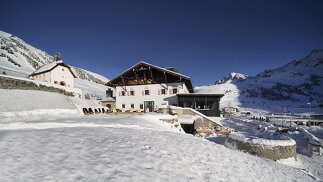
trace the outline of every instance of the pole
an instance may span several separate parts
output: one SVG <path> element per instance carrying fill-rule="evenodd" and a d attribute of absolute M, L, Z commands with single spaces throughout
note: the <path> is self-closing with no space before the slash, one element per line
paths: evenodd
<path fill-rule="evenodd" d="M 310 103 L 306 103 L 310 105 L 309 119 L 309 124 L 307 125 L 310 125 L 311 119 L 311 102 L 308 102 Z"/>

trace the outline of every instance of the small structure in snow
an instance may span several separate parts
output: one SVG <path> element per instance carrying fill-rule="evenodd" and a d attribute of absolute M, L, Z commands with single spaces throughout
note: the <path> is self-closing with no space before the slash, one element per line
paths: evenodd
<path fill-rule="evenodd" d="M 109 110 L 110 111 L 111 111 L 116 108 L 116 100 L 112 97 L 107 97 L 109 98 L 102 99 L 100 102 L 101 105 L 108 108 Z"/>
<path fill-rule="evenodd" d="M 233 107 L 227 106 L 229 107 L 224 107 L 222 110 L 222 112 L 227 114 L 231 114 L 239 112 L 238 108 L 234 107 Z"/>

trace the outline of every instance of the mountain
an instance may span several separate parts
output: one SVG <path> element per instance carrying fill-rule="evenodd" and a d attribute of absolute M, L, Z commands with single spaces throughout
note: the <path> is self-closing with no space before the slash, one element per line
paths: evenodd
<path fill-rule="evenodd" d="M 247 76 L 240 73 L 233 72 L 231 73 L 227 76 L 223 77 L 223 78 L 217 81 L 213 84 L 210 85 L 218 84 L 229 83 L 233 81 L 234 80 L 243 80 L 247 78 Z"/>
<path fill-rule="evenodd" d="M 261 109 L 265 112 L 271 111 L 282 112 L 284 108 L 292 112 L 309 112 L 310 109 L 315 112 L 323 112 L 322 106 L 323 98 L 323 50 L 313 50 L 309 55 L 301 59 L 294 60 L 278 68 L 266 70 L 252 77 L 240 76 L 236 74 L 231 74 L 218 81 L 216 81 L 214 85 L 199 87 L 195 88 L 196 92 L 201 93 L 224 93 L 225 95 L 221 101 L 221 107 L 231 106 L 243 108 L 247 110 L 251 109 Z"/>
<path fill-rule="evenodd" d="M 54 61 L 54 57 L 43 51 L 37 48 L 36 48 L 17 37 L 6 32 L 0 31 L 0 74 L 2 74 L 19 77 L 26 78 L 33 72 L 40 67 L 46 64 L 50 63 Z M 70 65 L 73 71 L 77 77 L 75 81 L 75 87 L 80 89 L 93 95 L 97 95 L 101 97 L 105 97 L 105 90 L 108 88 L 103 84 L 109 81 L 109 79 L 101 75 Z"/>

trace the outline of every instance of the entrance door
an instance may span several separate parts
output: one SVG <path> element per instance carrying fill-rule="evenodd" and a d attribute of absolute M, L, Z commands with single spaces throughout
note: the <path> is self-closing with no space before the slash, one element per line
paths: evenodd
<path fill-rule="evenodd" d="M 149 109 L 149 112 L 153 112 L 154 110 L 154 101 L 144 101 L 144 112 L 148 111 L 146 110 Z"/>

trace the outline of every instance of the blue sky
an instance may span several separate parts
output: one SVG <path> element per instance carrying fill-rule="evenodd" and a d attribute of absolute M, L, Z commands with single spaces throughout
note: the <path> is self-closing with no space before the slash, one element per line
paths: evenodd
<path fill-rule="evenodd" d="M 263 70 L 280 66 L 294 59 L 305 57 L 312 49 L 323 49 L 323 1 L 317 0 L 279 0 L 275 1 L 253 0 L 222 0 L 199 0 L 192 1 L 186 0 L 134 0 L 98 1 L 92 0 L 64 1 L 60 0 L 50 1 L 23 1 L 10 0 L 1 2 L 0 21 L 0 29 L 17 36 L 52 55 L 57 51 L 61 52 L 62 57 L 66 63 L 87 69 L 105 76 L 111 79 L 129 67 L 141 60 L 163 67 L 173 66 L 178 68 L 180 72 L 191 77 L 194 85 L 203 85 L 211 83 L 231 72 L 238 72 L 252 76 Z"/>

